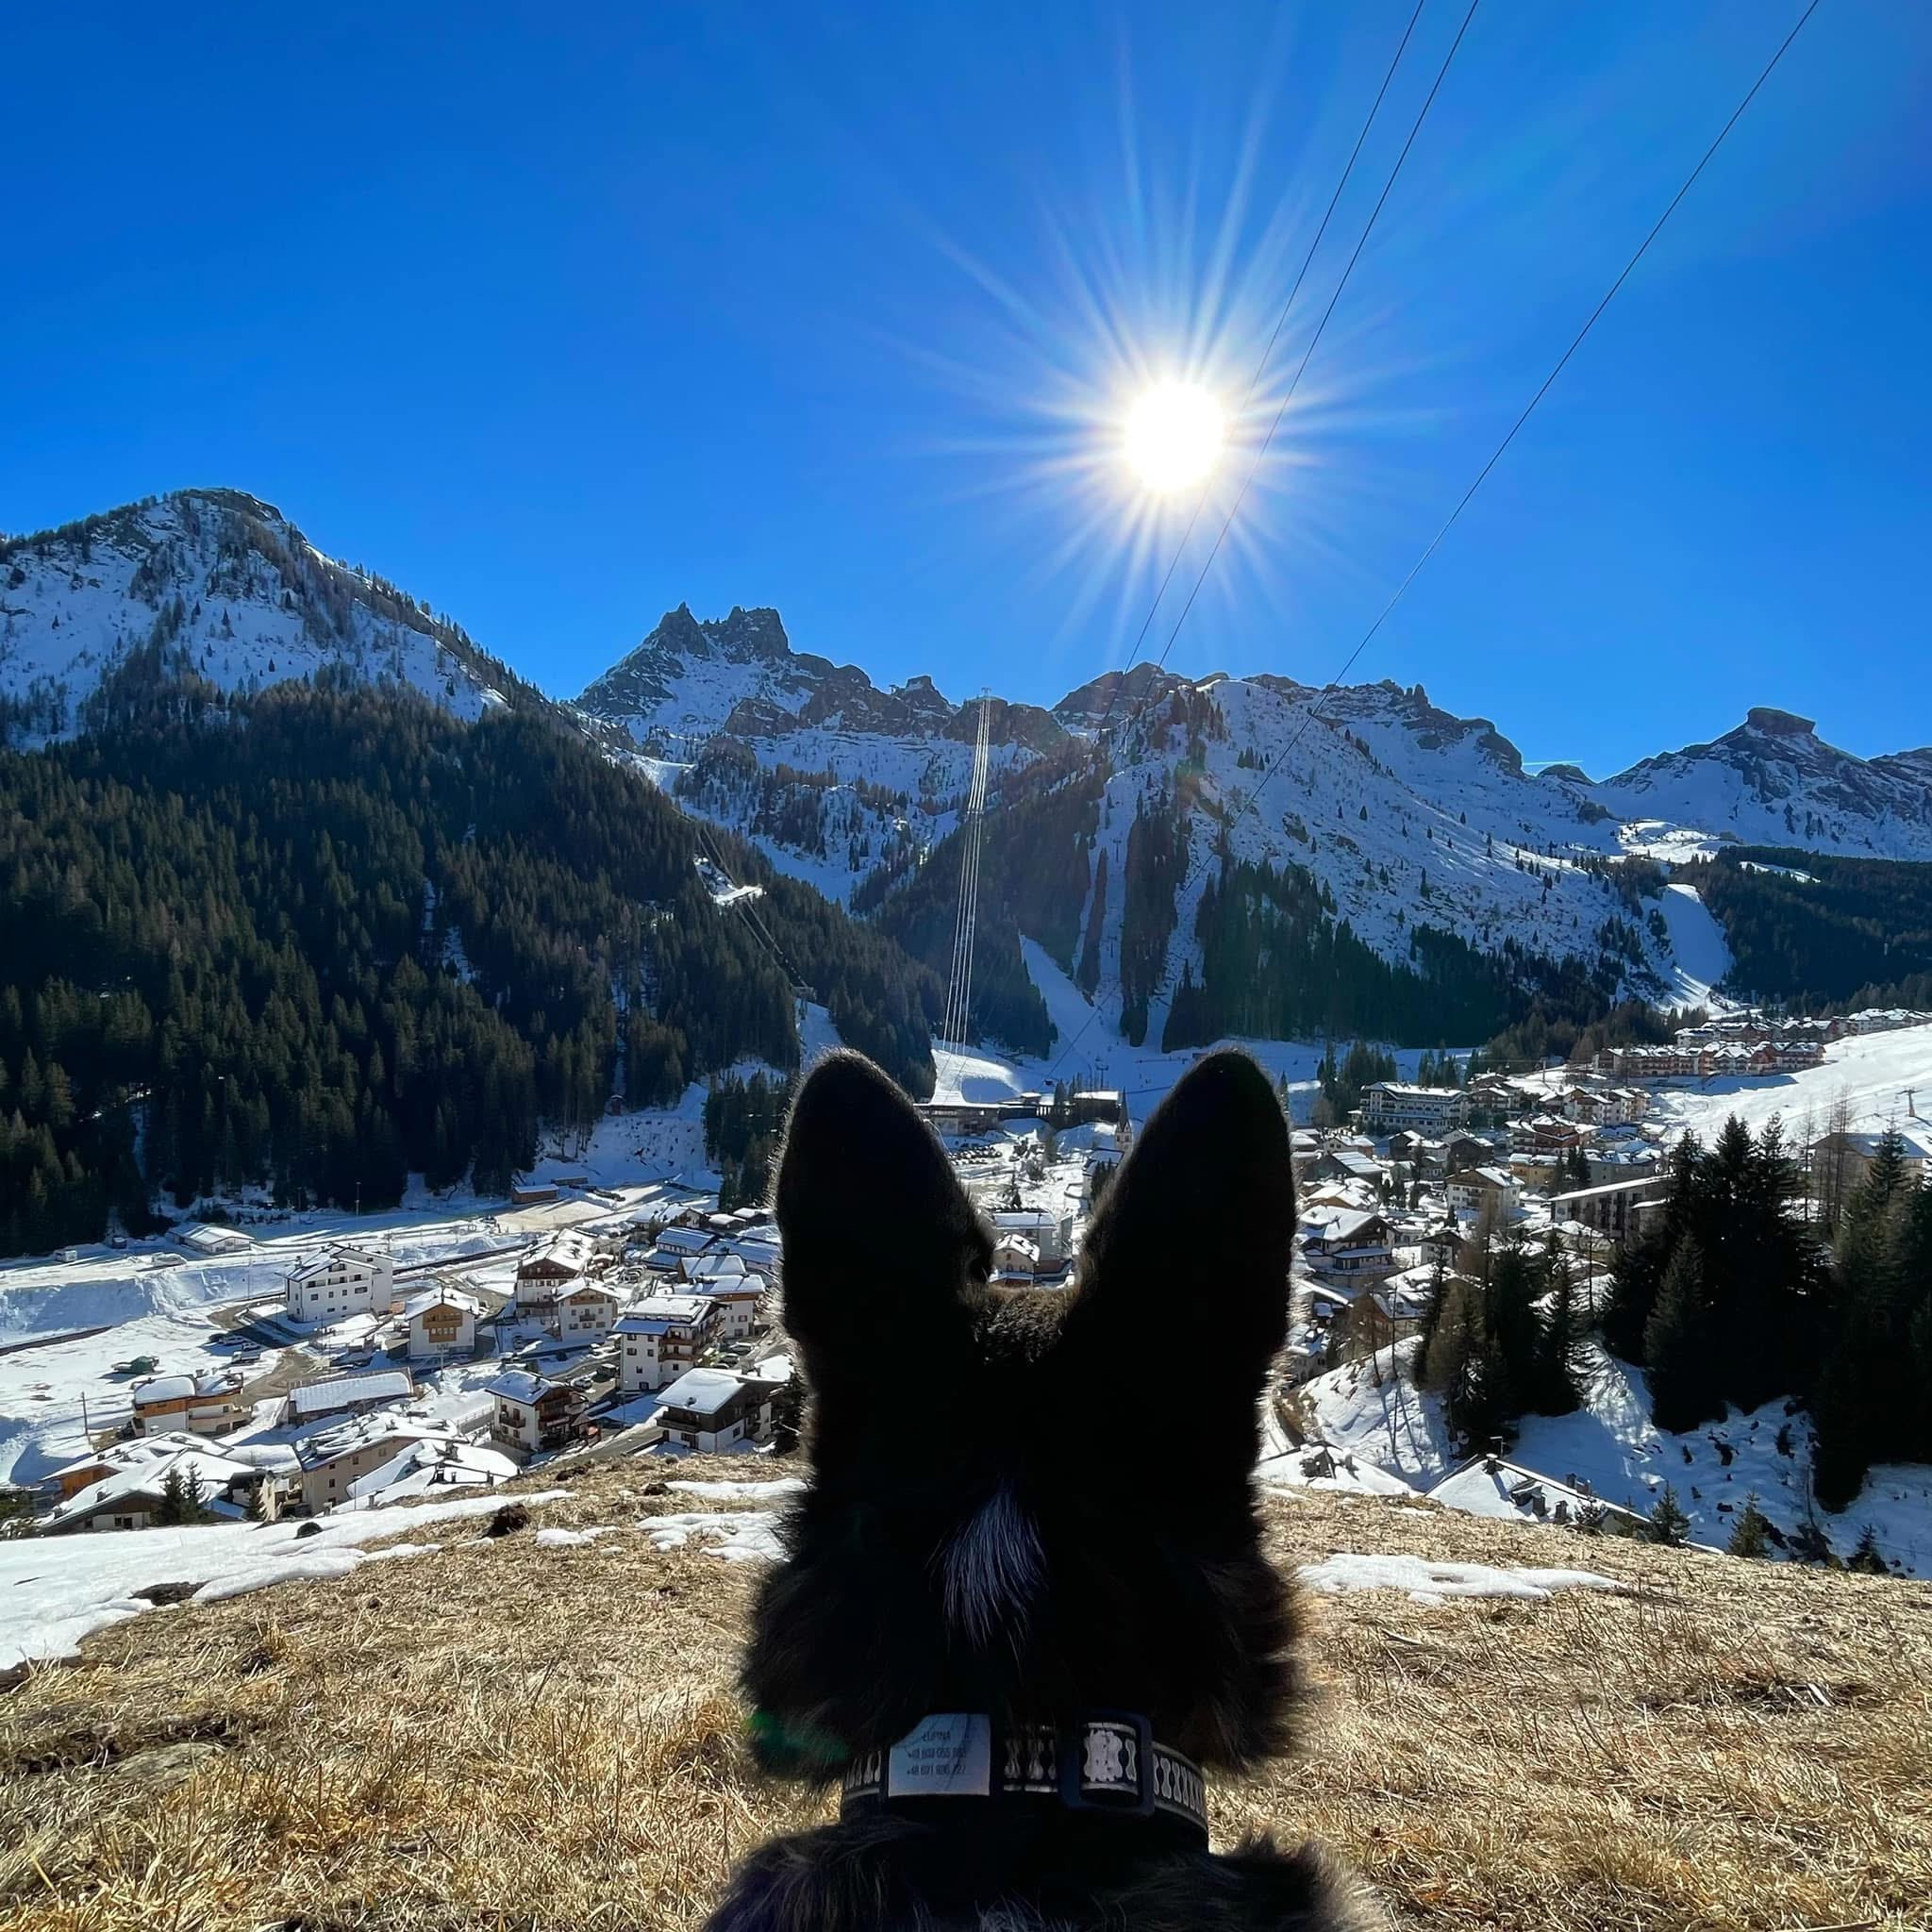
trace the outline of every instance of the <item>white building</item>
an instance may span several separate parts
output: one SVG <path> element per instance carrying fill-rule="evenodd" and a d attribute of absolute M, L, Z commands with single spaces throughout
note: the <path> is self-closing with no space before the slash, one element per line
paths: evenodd
<path fill-rule="evenodd" d="M 544 1315 L 545 1326 L 564 1343 L 590 1342 L 610 1333 L 629 1297 L 627 1291 L 604 1282 L 586 1280 L 559 1293 Z"/>
<path fill-rule="evenodd" d="M 700 1367 L 689 1371 L 664 1389 L 655 1420 L 665 1431 L 665 1440 L 699 1453 L 724 1453 L 762 1440 L 769 1432 L 774 1384 L 721 1369 Z"/>
<path fill-rule="evenodd" d="M 1024 1208 L 995 1212 L 990 1217 L 995 1241 L 1016 1235 L 1032 1243 L 1037 1251 L 1037 1269 L 1041 1274 L 1057 1274 L 1067 1262 L 1070 1243 L 1070 1224 L 1044 1209 Z"/>
<path fill-rule="evenodd" d="M 466 1357 L 475 1351 L 476 1322 L 482 1311 L 481 1303 L 473 1296 L 448 1286 L 436 1286 L 408 1298 L 402 1311 L 408 1325 L 408 1352 L 410 1361 L 436 1360 Z"/>
<path fill-rule="evenodd" d="M 694 1366 L 703 1351 L 716 1338 L 720 1313 L 719 1301 L 710 1294 L 654 1295 L 637 1303 L 615 1327 L 620 1341 L 619 1387 L 626 1394 L 663 1389 Z"/>
<path fill-rule="evenodd" d="M 560 1449 L 581 1436 L 582 1393 L 568 1383 L 557 1382 L 526 1371 L 509 1370 L 498 1375 L 485 1389 L 494 1401 L 491 1439 L 529 1455 Z"/>
<path fill-rule="evenodd" d="M 1467 1099 L 1459 1090 L 1418 1086 L 1391 1081 L 1374 1082 L 1364 1091 L 1361 1110 L 1362 1124 L 1377 1135 L 1410 1128 L 1435 1137 L 1462 1123 L 1467 1117 Z"/>
<path fill-rule="evenodd" d="M 250 1418 L 251 1407 L 242 1398 L 243 1377 L 238 1370 L 216 1370 L 194 1374 L 157 1375 L 135 1385 L 131 1394 L 131 1412 L 141 1433 L 148 1436 L 184 1431 L 199 1436 L 220 1436 L 229 1432 Z"/>
<path fill-rule="evenodd" d="M 386 1316 L 393 1312 L 395 1305 L 393 1262 L 388 1254 L 340 1247 L 297 1265 L 287 1277 L 286 1310 L 292 1319 L 308 1322 L 331 1321 L 364 1312 Z"/>
<path fill-rule="evenodd" d="M 711 1303 L 718 1313 L 712 1341 L 739 1341 L 758 1332 L 766 1285 L 762 1277 L 754 1274 L 733 1277 L 713 1277 L 693 1285 L 693 1291 Z"/>

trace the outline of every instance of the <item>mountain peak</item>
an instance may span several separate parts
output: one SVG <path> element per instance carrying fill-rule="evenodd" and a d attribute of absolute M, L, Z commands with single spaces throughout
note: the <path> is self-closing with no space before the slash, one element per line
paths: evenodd
<path fill-rule="evenodd" d="M 1743 728 L 1776 737 L 1803 737 L 1815 735 L 1815 721 L 1776 708 L 1769 707 L 1753 707 L 1748 711 Z"/>

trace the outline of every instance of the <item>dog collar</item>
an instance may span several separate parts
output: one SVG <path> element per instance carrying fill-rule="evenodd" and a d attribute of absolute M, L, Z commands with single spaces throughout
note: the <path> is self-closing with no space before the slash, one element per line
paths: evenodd
<path fill-rule="evenodd" d="M 943 1817 L 956 1800 L 974 1799 L 1038 1805 L 1124 1822 L 1151 1821 L 1182 1829 L 1205 1847 L 1208 1838 L 1203 1773 L 1191 1757 L 1153 1739 L 1148 1719 L 1140 1714 L 1097 1711 L 1067 1725 L 1021 1724 L 1002 1726 L 985 1713 L 936 1713 L 924 1718 L 894 1744 L 859 1754 L 844 1775 L 841 1816 L 882 1808 L 928 1820 Z"/>

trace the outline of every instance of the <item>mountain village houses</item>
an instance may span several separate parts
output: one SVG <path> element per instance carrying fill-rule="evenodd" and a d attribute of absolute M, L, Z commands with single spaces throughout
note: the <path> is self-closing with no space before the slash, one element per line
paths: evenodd
<path fill-rule="evenodd" d="M 391 1314 L 395 1307 L 394 1266 L 388 1254 L 336 1247 L 293 1268 L 287 1278 L 286 1306 L 290 1319 L 304 1322 L 331 1322 L 355 1313 Z"/>

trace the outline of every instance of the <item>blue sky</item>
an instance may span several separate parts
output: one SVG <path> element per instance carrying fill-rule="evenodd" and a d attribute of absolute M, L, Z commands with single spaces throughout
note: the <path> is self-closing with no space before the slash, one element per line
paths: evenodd
<path fill-rule="evenodd" d="M 795 641 L 893 682 L 914 673 L 1048 703 L 1126 652 L 1180 524 L 1128 487 L 1116 447 L 1119 416 L 1139 382 L 1190 367 L 1237 404 L 1409 12 L 1409 5 L 1041 7 L 992 8 L 31 9 L 8 25 L 9 104 L 0 129 L 0 528 L 30 528 L 182 483 L 226 482 L 275 501 L 325 549 L 375 566 L 447 610 L 549 690 L 571 694 L 675 605 L 776 604 Z M 1424 683 L 1439 704 L 1493 717 L 1531 758 L 1575 758 L 1598 773 L 1732 725 L 1754 702 L 1806 711 L 1833 741 L 1866 754 L 1932 740 L 1923 562 L 1932 544 L 1926 315 L 1932 308 L 1932 11 L 1886 0 L 1828 0 L 1354 675 Z M 1336 670 L 1800 10 L 1800 0 L 1575 8 L 1485 0 L 1171 660 L 1180 670 L 1274 670 L 1319 684 Z M 1272 415 L 1465 9 L 1431 0 L 1257 395 Z"/>

